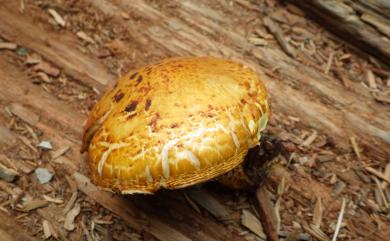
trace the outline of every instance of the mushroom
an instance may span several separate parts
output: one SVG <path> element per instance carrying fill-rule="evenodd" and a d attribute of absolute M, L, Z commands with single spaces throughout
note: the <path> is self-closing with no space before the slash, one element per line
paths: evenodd
<path fill-rule="evenodd" d="M 91 180 L 98 186 L 111 191 L 118 191 L 123 194 L 144 193 L 152 194 L 161 188 L 178 189 L 217 178 L 223 184 L 237 188 L 255 184 L 266 171 L 267 162 L 256 158 L 261 136 L 267 124 L 270 114 L 266 90 L 259 76 L 250 68 L 238 62 L 212 57 L 183 57 L 167 59 L 155 64 L 143 67 L 120 78 L 115 86 L 104 94 L 91 111 L 85 128 L 82 151 L 88 151 Z"/>

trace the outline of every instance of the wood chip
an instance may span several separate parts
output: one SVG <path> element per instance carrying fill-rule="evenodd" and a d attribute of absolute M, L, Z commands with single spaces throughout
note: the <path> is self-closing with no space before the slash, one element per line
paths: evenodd
<path fill-rule="evenodd" d="M 358 160 L 362 160 L 361 159 L 360 149 L 359 148 L 355 137 L 351 137 L 350 140 L 353 150 L 354 151 L 356 156 L 357 156 Z"/>
<path fill-rule="evenodd" d="M 44 234 L 44 238 L 47 239 L 51 237 L 52 235 L 49 222 L 47 220 L 43 220 L 42 225 L 43 232 Z"/>
<path fill-rule="evenodd" d="M 379 92 L 375 92 L 371 94 L 373 95 L 373 96 L 376 101 L 384 104 L 390 104 L 390 95 L 385 93 Z"/>
<path fill-rule="evenodd" d="M 371 90 L 372 89 L 377 89 L 377 87 L 374 73 L 370 70 L 367 70 L 366 73 L 366 77 L 368 84 Z"/>
<path fill-rule="evenodd" d="M 184 196 L 186 200 L 189 204 L 196 212 L 201 213 L 201 211 L 197 204 L 185 193 L 184 192 Z"/>
<path fill-rule="evenodd" d="M 284 52 L 291 57 L 294 57 L 295 59 L 296 54 L 292 47 L 289 44 L 283 34 L 283 32 L 280 28 L 271 18 L 267 17 L 266 16 L 263 20 L 264 25 L 266 26 L 275 38 Z"/>
<path fill-rule="evenodd" d="M 28 201 L 24 203 L 23 204 L 20 208 L 17 208 L 18 211 L 26 212 L 47 206 L 50 202 L 46 200 L 31 200 L 33 201 Z"/>
<path fill-rule="evenodd" d="M 372 174 L 385 181 L 389 183 L 390 183 L 390 178 L 389 178 L 380 172 L 371 167 L 365 167 L 366 170 Z"/>
<path fill-rule="evenodd" d="M 63 155 L 68 151 L 70 150 L 70 146 L 67 146 L 63 147 L 59 149 L 54 152 L 53 152 L 52 156 L 52 160 L 54 160 Z"/>
<path fill-rule="evenodd" d="M 17 44 L 8 42 L 0 42 L 0 50 L 5 49 L 9 50 L 13 50 L 17 49 Z"/>
<path fill-rule="evenodd" d="M 80 211 L 80 204 L 76 203 L 74 207 L 68 212 L 65 218 L 64 224 L 64 228 L 69 231 L 73 231 L 75 229 L 75 225 L 74 222 L 75 218 L 79 215 Z"/>
<path fill-rule="evenodd" d="M 18 172 L 12 169 L 11 169 L 0 163 L 0 178 L 8 182 L 13 182 L 18 174 L 19 176 Z"/>
<path fill-rule="evenodd" d="M 85 33 L 81 31 L 80 31 L 76 33 L 77 37 L 78 37 L 83 40 L 87 42 L 92 44 L 96 42 L 95 41 Z"/>
<path fill-rule="evenodd" d="M 121 12 L 121 14 L 120 14 L 122 18 L 126 20 L 130 19 L 129 13 L 128 15 L 126 12 Z"/>
<path fill-rule="evenodd" d="M 320 228 L 322 222 L 323 212 L 323 208 L 322 204 L 321 197 L 317 196 L 316 201 L 314 208 L 313 217 L 313 222 L 312 220 L 313 225 L 319 228 Z"/>
<path fill-rule="evenodd" d="M 307 224 L 304 224 L 303 227 L 305 230 L 318 239 L 322 241 L 330 241 L 330 238 L 321 230 L 315 226 L 313 225 L 307 226 Z"/>
<path fill-rule="evenodd" d="M 29 54 L 26 59 L 25 62 L 25 64 L 30 65 L 34 65 L 40 63 L 42 61 L 42 57 L 40 55 L 33 53 L 31 54 Z"/>
<path fill-rule="evenodd" d="M 387 199 L 381 187 L 381 183 L 379 182 L 378 178 L 375 177 L 373 178 L 377 186 L 376 190 L 375 188 L 375 193 L 376 199 L 378 199 L 377 203 L 382 207 L 384 207 L 383 210 L 387 210 L 385 209 L 389 208 L 389 202 L 388 204 Z"/>
<path fill-rule="evenodd" d="M 337 196 L 338 195 L 345 189 L 346 185 L 343 181 L 337 181 L 332 194 L 333 196 Z"/>
<path fill-rule="evenodd" d="M 243 210 L 242 211 L 241 220 L 241 224 L 247 228 L 258 236 L 263 239 L 266 239 L 266 236 L 264 232 L 261 224 L 257 217 L 249 211 L 245 209 Z"/>
<path fill-rule="evenodd" d="M 317 135 L 317 131 L 314 130 L 311 135 L 304 140 L 301 144 L 301 146 L 310 146 L 314 141 L 317 137 L 318 133 Z"/>
<path fill-rule="evenodd" d="M 268 46 L 268 42 L 264 39 L 256 37 L 250 37 L 248 40 L 250 43 L 256 46 Z"/>
<path fill-rule="evenodd" d="M 390 162 L 388 163 L 387 164 L 385 168 L 384 175 L 385 178 L 390 180 Z M 389 183 L 385 182 L 381 185 L 383 190 L 385 190 L 387 187 Z M 389 200 L 390 202 L 390 199 Z"/>
<path fill-rule="evenodd" d="M 195 201 L 198 204 L 209 212 L 215 217 L 218 219 L 223 220 L 229 219 L 231 212 L 227 207 L 222 204 L 209 193 L 206 191 L 207 190 L 194 188 L 194 189 L 189 190 L 187 193 L 191 199 Z"/>
<path fill-rule="evenodd" d="M 57 198 L 53 198 L 49 196 L 45 195 L 41 196 L 46 200 L 50 202 L 58 204 L 62 204 L 64 201 L 61 199 Z"/>
<path fill-rule="evenodd" d="M 331 52 L 328 58 L 327 63 L 324 69 L 324 73 L 327 74 L 329 73 L 333 60 L 334 56 L 335 53 L 333 52 Z"/>
<path fill-rule="evenodd" d="M 51 83 L 53 82 L 46 73 L 42 72 L 39 72 L 34 76 L 39 78 L 39 80 L 34 82 L 33 80 L 33 83 L 40 83 L 42 80 L 44 83 Z M 39 81 L 40 79 L 41 81 Z"/>
<path fill-rule="evenodd" d="M 34 126 L 38 123 L 39 119 L 39 117 L 38 115 L 27 108 L 23 106 L 16 103 L 12 103 L 9 107 L 10 107 L 10 111 L 15 115 L 24 121 L 33 126 Z"/>
<path fill-rule="evenodd" d="M 44 61 L 41 62 L 37 64 L 33 67 L 33 70 L 38 72 L 41 71 L 53 77 L 58 77 L 60 74 L 60 70 L 49 63 Z"/>
<path fill-rule="evenodd" d="M 256 197 L 259 205 L 258 206 L 260 217 L 260 221 L 261 219 L 263 229 L 267 237 L 270 241 L 279 241 L 275 223 L 275 216 L 273 207 L 267 193 L 266 187 L 263 185 L 257 189 L 256 193 Z"/>
<path fill-rule="evenodd" d="M 74 204 L 77 198 L 77 191 L 76 191 L 72 193 L 71 197 L 68 201 L 62 212 L 63 214 L 67 214 L 70 211 Z"/>
<path fill-rule="evenodd" d="M 65 27 L 66 23 L 64 19 L 53 9 L 48 9 L 49 14 L 53 17 L 57 24 L 62 27 Z"/>
<path fill-rule="evenodd" d="M 0 126 L 0 136 L 1 136 L 0 140 L 0 144 L 3 145 L 8 145 L 12 144 L 15 140 L 15 135 L 7 128 L 1 125 Z"/>

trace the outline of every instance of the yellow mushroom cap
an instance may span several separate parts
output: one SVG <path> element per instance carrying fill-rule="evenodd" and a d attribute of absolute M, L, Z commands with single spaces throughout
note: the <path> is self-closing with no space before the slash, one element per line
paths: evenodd
<path fill-rule="evenodd" d="M 249 149 L 259 144 L 260 134 L 267 124 L 269 113 L 266 91 L 262 82 L 253 70 L 240 63 L 224 59 L 208 57 L 184 57 L 167 59 L 153 65 L 146 66 L 119 79 L 116 86 L 104 95 L 91 111 L 85 129 L 83 144 L 83 149 L 87 149 L 92 181 L 100 187 L 124 193 L 152 193 L 161 188 L 175 189 L 203 182 L 230 171 L 242 162 Z"/>

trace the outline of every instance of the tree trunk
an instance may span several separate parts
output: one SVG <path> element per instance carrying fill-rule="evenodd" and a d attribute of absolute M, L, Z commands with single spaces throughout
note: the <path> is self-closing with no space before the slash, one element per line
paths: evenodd
<path fill-rule="evenodd" d="M 368 1 L 358 0 L 344 0 L 340 1 L 334 0 L 299 0 L 291 2 L 302 8 L 317 21 L 323 24 L 323 26 L 337 35 L 341 36 L 344 40 L 352 45 L 355 44 L 360 50 L 365 51 L 375 56 L 381 60 L 388 66 L 390 62 L 390 5 L 389 1 L 383 0 Z"/>

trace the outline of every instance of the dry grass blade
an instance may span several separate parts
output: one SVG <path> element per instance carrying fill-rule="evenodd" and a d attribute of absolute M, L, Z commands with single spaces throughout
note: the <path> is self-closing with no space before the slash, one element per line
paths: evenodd
<path fill-rule="evenodd" d="M 344 197 L 342 200 L 342 204 L 338 218 L 336 226 L 334 235 L 333 236 L 332 241 L 336 241 L 337 239 L 343 218 L 346 204 L 346 200 Z"/>

